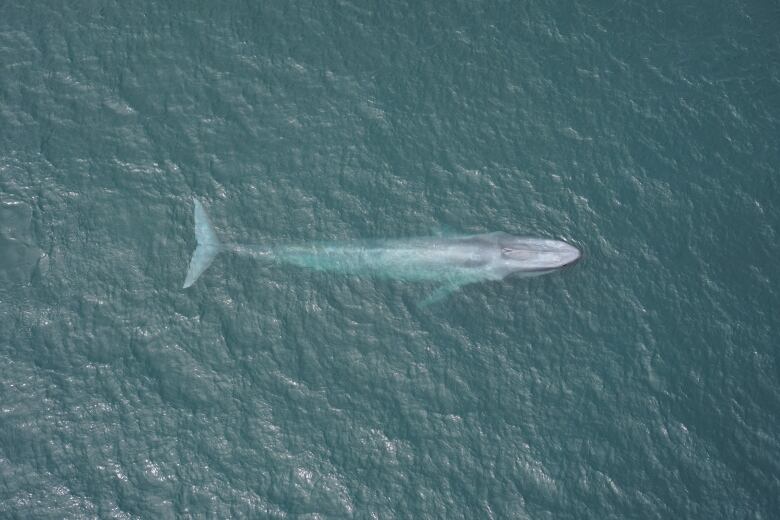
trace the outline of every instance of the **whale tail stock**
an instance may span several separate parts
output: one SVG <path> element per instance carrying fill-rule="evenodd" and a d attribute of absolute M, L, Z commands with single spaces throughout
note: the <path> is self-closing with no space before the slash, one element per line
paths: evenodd
<path fill-rule="evenodd" d="M 199 277 L 210 265 L 218 253 L 222 250 L 222 246 L 215 232 L 207 214 L 201 203 L 197 199 L 193 198 L 194 206 L 194 226 L 197 245 L 191 259 L 184 283 L 182 288 L 187 288 L 194 284 Z"/>

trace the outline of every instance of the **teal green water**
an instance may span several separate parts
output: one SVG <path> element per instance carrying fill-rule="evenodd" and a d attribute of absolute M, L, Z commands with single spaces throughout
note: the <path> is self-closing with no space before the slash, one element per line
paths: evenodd
<path fill-rule="evenodd" d="M 778 363 L 780 256 L 780 9 L 773 1 L 527 2 L 84 2 L 0 2 L 0 518 L 18 518 L 775 518 L 780 510 L 780 371 Z M 194 243 L 191 197 L 203 199 L 219 232 L 230 241 L 374 239 L 426 235 L 438 229 L 472 232 L 501 231 L 569 240 L 586 251 L 577 267 L 547 277 L 471 285 L 430 309 L 417 307 L 433 286 L 322 273 L 235 256 L 220 256 L 192 289 L 180 290 Z"/>

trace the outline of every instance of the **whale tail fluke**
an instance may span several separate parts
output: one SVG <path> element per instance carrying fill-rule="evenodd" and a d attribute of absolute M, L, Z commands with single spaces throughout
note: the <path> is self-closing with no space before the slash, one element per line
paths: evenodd
<path fill-rule="evenodd" d="M 208 216 L 202 205 L 197 199 L 193 199 L 194 203 L 194 224 L 197 246 L 192 256 L 183 286 L 183 288 L 187 288 L 194 284 L 201 274 L 206 270 L 218 253 L 222 250 L 222 246 L 212 226 Z"/>

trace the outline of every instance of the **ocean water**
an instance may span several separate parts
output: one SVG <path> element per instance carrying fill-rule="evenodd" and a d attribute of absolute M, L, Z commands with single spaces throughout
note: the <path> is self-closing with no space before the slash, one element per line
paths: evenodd
<path fill-rule="evenodd" d="M 658 518 L 776 518 L 780 509 L 780 373 L 778 347 L 780 296 L 780 7 L 773 1 L 610 1 L 122 2 L 0 1 L 0 518 Z M 475 284 L 428 309 L 417 306 L 436 287 L 315 272 L 222 255 L 192 289 L 180 289 L 194 243 L 191 197 L 202 199 L 221 235 L 234 241 L 362 239 L 424 235 L 439 230 L 525 234 L 565 239 L 584 249 L 586 258 L 572 269 L 537 279 Z"/>

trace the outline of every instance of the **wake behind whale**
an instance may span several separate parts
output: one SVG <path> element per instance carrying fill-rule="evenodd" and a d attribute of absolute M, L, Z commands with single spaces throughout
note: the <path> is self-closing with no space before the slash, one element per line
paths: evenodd
<path fill-rule="evenodd" d="M 256 245 L 224 243 L 220 242 L 201 203 L 193 198 L 195 231 L 197 246 L 192 256 L 183 287 L 192 286 L 220 252 L 227 251 L 253 256 L 316 270 L 358 275 L 367 275 L 407 281 L 425 281 L 439 284 L 439 288 L 422 304 L 429 304 L 441 299 L 464 285 L 491 280 L 502 280 L 511 274 L 527 277 L 543 275 L 573 264 L 582 256 L 576 247 L 558 240 L 514 236 L 501 232 L 470 235 L 425 237 L 405 239 L 339 242 L 316 242 L 305 244 Z"/>

